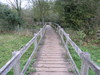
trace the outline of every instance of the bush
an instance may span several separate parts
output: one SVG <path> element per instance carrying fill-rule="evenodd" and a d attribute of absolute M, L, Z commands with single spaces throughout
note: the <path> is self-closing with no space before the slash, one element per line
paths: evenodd
<path fill-rule="evenodd" d="M 22 24 L 22 20 L 17 14 L 12 11 L 12 9 L 10 9 L 10 7 L 6 5 L 0 4 L 0 18 L 1 22 L 0 20 L 1 25 L 0 26 L 8 28 L 10 30 L 14 30 L 16 27 L 17 26 Z"/>
<path fill-rule="evenodd" d="M 86 35 L 91 35 L 91 31 L 93 34 L 96 30 L 95 31 L 96 23 L 96 19 L 95 21 L 96 16 L 96 12 L 98 5 L 97 7 L 98 2 L 94 0 L 87 0 L 89 1 L 85 0 L 84 1 L 82 0 L 77 0 L 79 1 L 73 0 L 65 0 L 67 1 L 63 0 L 57 0 L 56 2 L 56 6 L 58 2 L 59 4 L 57 5 L 61 8 L 58 9 L 61 11 L 58 11 L 59 15 L 59 20 L 61 21 L 59 21 L 62 26 L 62 27 L 66 28 L 64 27 L 69 28 L 73 28 L 73 29 L 78 31 L 82 30 Z"/>

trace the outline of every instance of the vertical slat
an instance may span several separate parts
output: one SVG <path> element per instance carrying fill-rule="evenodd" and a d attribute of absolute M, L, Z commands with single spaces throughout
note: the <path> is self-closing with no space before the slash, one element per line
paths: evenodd
<path fill-rule="evenodd" d="M 14 66 L 13 68 L 14 70 L 14 75 L 20 75 L 21 70 L 20 69 L 20 60 L 18 60 Z M 14 51 L 13 53 L 12 51 L 12 56 L 17 55 L 15 54 L 19 51 Z"/>
<path fill-rule="evenodd" d="M 89 67 L 88 63 L 85 61 L 84 57 L 90 60 L 90 54 L 87 52 L 82 52 L 82 62 L 81 71 L 81 75 L 88 75 Z"/>

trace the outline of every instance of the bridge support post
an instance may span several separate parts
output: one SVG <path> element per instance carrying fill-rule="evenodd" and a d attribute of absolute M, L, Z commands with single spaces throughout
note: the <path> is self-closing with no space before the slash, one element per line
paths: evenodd
<path fill-rule="evenodd" d="M 86 61 L 85 62 L 85 58 L 89 59 L 90 61 L 90 54 L 87 52 L 82 52 L 82 58 L 81 56 L 82 60 L 81 70 L 80 74 L 83 75 L 88 75 L 89 66 L 88 65 Z"/>
<path fill-rule="evenodd" d="M 20 60 L 16 61 L 16 63 L 13 68 L 14 70 L 14 75 L 20 75 L 21 70 L 20 69 Z M 19 51 L 14 51 L 13 53 L 12 51 L 12 56 L 17 55 L 15 54 Z"/>

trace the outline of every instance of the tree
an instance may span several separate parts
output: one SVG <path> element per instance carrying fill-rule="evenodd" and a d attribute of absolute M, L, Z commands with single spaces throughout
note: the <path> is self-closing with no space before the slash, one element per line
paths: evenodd
<path fill-rule="evenodd" d="M 47 16 L 48 12 L 48 11 L 50 7 L 48 3 L 48 0 L 31 0 L 33 7 L 33 15 L 35 16 L 33 16 L 36 21 L 37 18 L 37 20 L 42 22 L 43 25 L 44 23 L 45 17 Z"/>
<path fill-rule="evenodd" d="M 77 31 L 82 30 L 86 33 L 84 34 L 88 34 L 87 35 L 91 34 L 91 31 L 95 30 L 95 27 L 96 23 L 95 25 L 96 19 L 95 21 L 96 16 L 96 12 L 97 6 L 96 7 L 97 1 L 93 0 L 87 0 L 89 1 L 85 0 L 84 1 L 82 0 L 65 0 L 67 1 L 63 0 L 56 0 L 55 6 L 59 6 L 58 11 L 57 9 L 60 19 L 59 20 L 61 21 L 58 21 L 62 24 L 62 28 L 63 27 L 73 28 L 75 30 L 79 30 Z"/>
<path fill-rule="evenodd" d="M 22 25 L 23 20 L 22 15 L 22 0 L 14 0 L 14 2 L 13 2 L 10 0 L 5 0 L 12 6 L 10 7 L 14 8 L 14 11 L 15 9 L 19 18 L 20 22 L 17 26 L 18 26 L 18 30 Z"/>
<path fill-rule="evenodd" d="M 2 4 L 0 4 L 0 18 L 3 22 L 2 22 L 4 26 L 4 23 L 5 23 L 7 24 L 3 27 L 7 26 L 9 30 L 14 30 L 18 24 L 22 24 L 21 23 L 20 19 L 21 20 L 20 18 L 16 13 L 12 12 L 12 11 L 9 6 Z"/>
<path fill-rule="evenodd" d="M 22 0 L 14 0 L 14 2 L 10 1 L 12 0 L 7 0 L 7 1 L 17 12 L 19 17 L 21 17 L 22 9 L 21 11 L 22 7 Z"/>

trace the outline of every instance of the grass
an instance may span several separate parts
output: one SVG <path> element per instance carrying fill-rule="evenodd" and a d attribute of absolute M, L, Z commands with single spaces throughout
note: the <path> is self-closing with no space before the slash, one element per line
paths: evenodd
<path fill-rule="evenodd" d="M 0 68 L 4 65 L 10 60 L 12 56 L 12 52 L 17 50 L 21 50 L 19 49 L 21 48 L 33 37 L 29 36 L 24 36 L 12 34 L 0 34 Z M 34 45 L 32 45 L 26 52 L 22 57 L 20 61 L 21 63 L 21 69 L 23 68 L 23 64 L 24 66 L 27 60 L 31 54 L 34 48 Z M 13 75 L 12 69 L 7 75 Z"/>
<path fill-rule="evenodd" d="M 12 56 L 12 52 L 18 50 L 26 44 L 31 38 L 32 37 L 21 36 L 13 34 L 0 34 L 0 69 Z"/>
<path fill-rule="evenodd" d="M 83 51 L 88 52 L 91 54 L 91 57 L 94 62 L 100 66 L 100 47 L 92 45 L 87 45 L 89 46 L 80 46 L 80 47 Z"/>
<path fill-rule="evenodd" d="M 12 57 L 12 53 L 13 51 L 17 51 L 21 49 L 28 41 L 29 43 L 29 39 L 30 41 L 32 37 L 33 37 L 33 33 L 36 32 L 40 31 L 38 30 L 43 26 L 39 25 L 35 25 L 37 26 L 32 27 L 34 28 L 30 27 L 35 31 L 33 32 L 32 33 L 31 35 L 30 32 L 26 33 L 28 31 L 23 31 L 16 33 L 18 32 L 12 33 L 6 33 L 8 32 L 4 33 L 0 33 L 0 68 L 4 66 Z M 22 70 L 29 57 L 33 51 L 34 50 L 34 46 L 33 43 L 30 47 L 24 54 L 21 58 L 20 62 L 21 70 Z M 29 66 L 27 73 L 26 71 L 26 75 L 30 72 L 35 71 L 34 68 L 32 71 L 32 64 L 35 60 L 35 58 L 34 56 L 31 62 L 30 67 Z M 13 70 L 12 70 L 6 75 L 13 75 Z M 25 36 L 24 34 L 25 32 Z"/>
<path fill-rule="evenodd" d="M 100 52 L 100 47 L 92 46 L 80 46 L 80 47 L 83 51 L 88 52 L 91 54 L 91 58 L 96 64 L 100 66 L 100 60 L 99 62 L 100 58 L 100 54 L 99 56 Z M 81 66 L 81 60 L 75 51 L 71 46 L 69 46 L 69 50 L 77 66 L 80 72 Z M 89 70 L 89 75 L 97 75 L 91 70 Z"/>
<path fill-rule="evenodd" d="M 100 66 L 100 48 L 99 43 L 100 45 L 100 40 L 90 40 L 88 43 L 86 42 L 82 39 L 81 39 L 79 35 L 77 35 L 76 31 L 70 30 L 67 29 L 66 32 L 70 34 L 71 39 L 78 45 L 81 50 L 85 52 L 89 52 L 91 56 L 91 58 L 96 64 Z M 69 50 L 77 66 L 80 71 L 81 68 L 81 60 L 75 51 L 72 47 L 73 46 L 69 45 Z M 89 75 L 97 75 L 91 70 L 89 70 Z"/>

